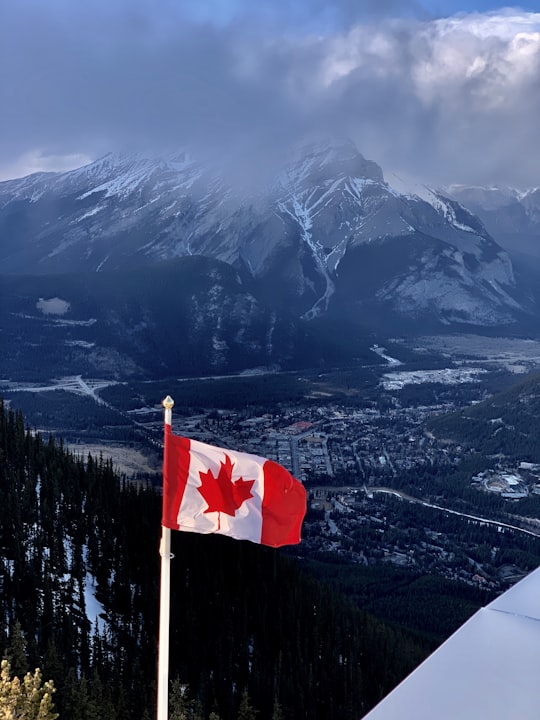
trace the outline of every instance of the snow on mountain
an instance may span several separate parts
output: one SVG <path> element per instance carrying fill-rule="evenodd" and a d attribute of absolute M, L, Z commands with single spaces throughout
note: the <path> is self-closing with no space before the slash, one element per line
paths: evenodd
<path fill-rule="evenodd" d="M 232 265 L 257 281 L 258 292 L 266 300 L 289 309 L 309 320 L 333 311 L 358 313 L 381 305 L 397 317 L 418 318 L 431 315 L 436 321 L 493 324 L 512 322 L 517 313 L 529 311 L 526 298 L 521 297 L 510 260 L 504 251 L 495 243 L 480 220 L 453 197 L 390 174 L 387 182 L 379 165 L 363 157 L 351 142 L 319 141 L 300 147 L 272 185 L 240 193 L 184 152 L 163 159 L 139 155 L 109 155 L 82 168 L 65 173 L 44 173 L 0 184 L 0 259 L 4 273 L 35 273 L 119 270 L 189 255 L 203 255 Z"/>
<path fill-rule="evenodd" d="M 339 279 L 346 266 L 359 261 L 363 246 L 373 245 L 369 252 L 372 275 L 379 276 L 380 282 L 375 291 L 376 298 L 392 306 L 395 313 L 411 316 L 437 314 L 442 322 L 477 322 L 481 324 L 494 324 L 511 321 L 512 313 L 521 308 L 511 293 L 515 280 L 510 260 L 490 237 L 480 221 L 457 202 L 422 185 L 412 185 L 395 176 L 385 183 L 381 169 L 374 163 L 365 160 L 352 145 L 346 145 L 337 153 L 325 148 L 306 153 L 281 177 L 281 192 L 277 201 L 278 212 L 294 223 L 304 243 L 310 250 L 323 284 L 316 301 L 305 314 L 308 319 L 328 310 L 334 294 L 339 292 Z M 401 242 L 400 252 L 407 254 L 407 265 L 387 277 L 385 254 L 390 253 L 389 243 L 397 239 Z M 432 238 L 429 247 L 423 247 L 427 238 Z M 355 294 L 356 301 L 362 297 L 361 290 Z"/>
<path fill-rule="evenodd" d="M 413 180 L 404 178 L 403 175 L 399 175 L 392 173 L 389 180 L 389 186 L 398 194 L 410 198 L 411 200 L 420 199 L 428 203 L 453 226 L 467 232 L 478 232 L 478 223 L 473 221 L 471 225 L 466 223 L 458 222 L 453 204 L 449 200 L 449 198 L 423 184 Z"/>
<path fill-rule="evenodd" d="M 509 251 L 540 257 L 540 187 L 520 189 L 509 187 L 486 187 L 459 185 L 451 185 L 446 190 L 447 194 L 468 208 L 480 218 L 496 241 Z"/>

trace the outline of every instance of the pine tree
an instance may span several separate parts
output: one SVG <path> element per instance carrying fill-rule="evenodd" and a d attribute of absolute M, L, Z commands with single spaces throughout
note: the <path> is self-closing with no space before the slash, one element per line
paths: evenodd
<path fill-rule="evenodd" d="M 193 704 L 188 695 L 188 687 L 177 678 L 171 682 L 171 689 L 169 699 L 169 720 L 187 720 L 192 717 L 192 706 Z"/>
<path fill-rule="evenodd" d="M 10 630 L 9 637 L 9 644 L 6 653 L 6 658 L 8 659 L 10 667 L 17 676 L 22 676 L 28 671 L 29 667 L 27 651 L 27 642 L 22 629 L 21 624 L 17 619 Z"/>
<path fill-rule="evenodd" d="M 276 698 L 274 701 L 272 716 L 272 720 L 283 720 L 283 714 L 281 706 Z"/>
<path fill-rule="evenodd" d="M 55 691 L 54 684 L 50 681 L 42 683 L 41 671 L 37 668 L 33 674 L 27 673 L 21 683 L 17 676 L 11 678 L 11 667 L 8 660 L 3 660 L 1 664 L 0 679 L 0 720 L 55 720 L 59 716 L 54 710 L 52 696 Z"/>
<path fill-rule="evenodd" d="M 237 718 L 240 720 L 256 720 L 256 712 L 251 705 L 248 694 L 247 689 L 243 691 Z"/>

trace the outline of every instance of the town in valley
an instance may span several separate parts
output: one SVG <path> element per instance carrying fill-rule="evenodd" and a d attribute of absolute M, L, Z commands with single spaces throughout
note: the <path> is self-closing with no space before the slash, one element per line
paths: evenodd
<path fill-rule="evenodd" d="M 372 348 L 383 364 L 360 373 L 344 370 L 306 374 L 287 373 L 283 387 L 283 374 L 260 371 L 235 377 L 175 380 L 171 389 L 176 401 L 173 417 L 173 432 L 221 447 L 245 451 L 278 461 L 307 486 L 309 500 L 302 545 L 294 551 L 309 558 L 337 558 L 341 562 L 367 566 L 384 564 L 437 575 L 495 591 L 503 589 L 537 565 L 540 558 L 540 522 L 532 508 L 540 507 L 540 462 L 510 454 L 487 454 L 473 442 L 461 443 L 442 437 L 431 421 L 482 402 L 492 391 L 485 381 L 502 378 L 506 386 L 540 367 L 540 342 L 478 339 L 476 357 L 474 341 L 455 336 L 454 341 L 431 338 L 424 346 L 444 351 L 445 367 L 411 368 L 377 345 Z M 159 483 L 162 422 L 160 402 L 148 402 L 160 383 L 125 384 L 72 377 L 31 386 L 11 381 L 1 388 L 8 402 L 22 406 L 38 430 L 48 401 L 60 393 L 79 415 L 86 406 L 83 400 L 107 418 L 97 423 L 87 419 L 76 431 L 72 423 L 65 440 L 74 453 L 98 452 L 111 459 L 128 478 Z M 491 428 L 495 434 L 504 420 L 498 418 Z M 249 393 L 251 401 L 243 402 L 243 393 Z"/>

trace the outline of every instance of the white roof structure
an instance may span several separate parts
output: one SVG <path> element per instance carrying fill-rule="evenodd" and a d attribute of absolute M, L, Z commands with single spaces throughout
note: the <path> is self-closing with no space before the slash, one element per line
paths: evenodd
<path fill-rule="evenodd" d="M 540 720 L 540 567 L 525 578 L 474 615 L 369 713 L 363 720 L 514 720 Z"/>

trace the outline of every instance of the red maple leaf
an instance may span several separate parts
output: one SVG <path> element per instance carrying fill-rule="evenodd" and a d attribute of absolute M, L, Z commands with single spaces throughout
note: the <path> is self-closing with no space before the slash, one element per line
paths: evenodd
<path fill-rule="evenodd" d="M 237 509 L 241 506 L 244 501 L 252 497 L 251 490 L 255 480 L 246 480 L 240 478 L 233 482 L 232 475 L 234 465 L 228 455 L 225 455 L 225 462 L 221 462 L 220 470 L 216 478 L 211 470 L 199 473 L 202 484 L 198 489 L 208 505 L 204 513 L 217 512 L 223 512 L 234 517 Z"/>

